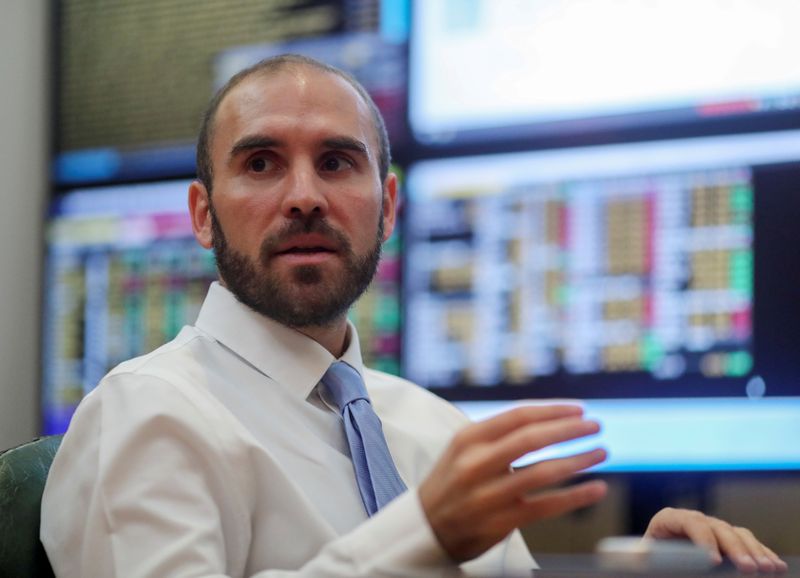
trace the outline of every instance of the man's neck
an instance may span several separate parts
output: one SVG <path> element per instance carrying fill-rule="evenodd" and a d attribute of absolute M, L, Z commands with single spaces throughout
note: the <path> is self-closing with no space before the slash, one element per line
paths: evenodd
<path fill-rule="evenodd" d="M 294 329 L 316 341 L 331 353 L 334 357 L 338 359 L 348 347 L 350 339 L 346 317 L 345 316 L 329 325 L 321 326 L 310 326 Z"/>
<path fill-rule="evenodd" d="M 338 359 L 342 355 L 349 345 L 349 336 L 347 320 L 347 315 L 345 314 L 340 318 L 335 320 L 329 324 L 321 326 L 292 327 L 292 328 L 316 341 Z M 232 291 L 224 280 L 220 275 L 218 282 L 229 291 Z M 240 302 L 242 301 L 237 297 Z"/>

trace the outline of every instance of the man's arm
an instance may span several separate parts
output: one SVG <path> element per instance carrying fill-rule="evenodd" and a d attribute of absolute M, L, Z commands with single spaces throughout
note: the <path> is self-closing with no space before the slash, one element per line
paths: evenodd
<path fill-rule="evenodd" d="M 299 535 L 291 517 L 304 507 L 297 492 L 279 492 L 280 478 L 255 480 L 251 451 L 217 407 L 202 407 L 215 399 L 182 395 L 175 385 L 150 376 L 115 375 L 82 403 L 53 465 L 43 501 L 42 540 L 57 575 L 62 578 L 125 576 L 142 578 L 251 576 L 255 578 L 296 577 L 375 577 L 401 569 L 452 568 L 453 563 L 439 545 L 427 522 L 414 488 L 350 532 L 336 538 L 329 529 L 322 540 L 318 528 Z M 292 551 L 296 565 L 252 554 L 265 545 L 276 551 Z M 267 537 L 255 538 L 257 508 L 269 509 L 272 517 Z M 256 481 L 271 484 L 270 488 L 259 487 Z"/>
<path fill-rule="evenodd" d="M 195 406 L 204 400 L 188 400 L 156 378 L 137 377 L 135 387 L 128 383 L 109 383 L 104 392 L 96 392 L 83 403 L 53 465 L 43 503 L 42 539 L 58 576 L 63 578 L 99 576 L 156 577 L 249 575 L 260 578 L 280 576 L 375 576 L 398 569 L 443 567 L 478 556 L 521 525 L 592 503 L 604 495 L 604 484 L 593 482 L 564 490 L 550 487 L 603 459 L 602 451 L 546 462 L 512 474 L 508 465 L 517 457 L 535 449 L 596 432 L 597 425 L 583 418 L 577 407 L 524 408 L 468 427 L 458 434 L 417 493 L 412 489 L 355 529 L 326 543 L 289 537 L 277 527 L 267 537 L 282 548 L 312 548 L 299 569 L 262 571 L 248 570 L 250 548 L 258 547 L 253 540 L 253 504 L 262 490 L 246 475 L 233 475 L 249 469 L 248 448 L 233 442 L 227 424 L 197 417 L 215 415 L 215 410 Z M 266 505 L 292 516 L 291 495 L 284 502 Z"/>
<path fill-rule="evenodd" d="M 516 472 L 511 470 L 511 463 L 527 453 L 561 442 L 593 434 L 599 430 L 598 424 L 584 418 L 579 406 L 552 405 L 519 408 L 467 427 L 457 435 L 429 477 L 420 487 L 420 498 L 431 526 L 442 546 L 455 561 L 462 561 L 478 555 L 514 529 L 548 517 L 557 516 L 597 502 L 605 495 L 606 487 L 602 481 L 587 482 L 564 488 L 555 488 L 580 471 L 603 461 L 606 453 L 600 449 L 558 459 L 547 460 Z M 687 538 L 707 548 L 717 562 L 727 555 L 741 571 L 784 571 L 788 567 L 777 555 L 757 540 L 748 529 L 733 527 L 725 522 L 698 512 L 668 508 L 658 513 L 650 523 L 646 536 L 654 538 Z"/>

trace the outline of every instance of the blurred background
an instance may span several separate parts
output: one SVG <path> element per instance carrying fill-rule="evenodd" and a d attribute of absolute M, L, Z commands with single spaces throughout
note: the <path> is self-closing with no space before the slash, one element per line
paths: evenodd
<path fill-rule="evenodd" d="M 600 506 L 525 530 L 534 552 L 587 552 L 603 536 L 641 532 L 652 513 L 664 505 L 695 507 L 751 528 L 780 554 L 800 554 L 800 395 L 796 360 L 800 358 L 800 226 L 800 39 L 789 26 L 800 17 L 795 0 L 235 0 L 224 2 L 175 0 L 0 0 L 0 239 L 0 448 L 65 430 L 76 405 L 114 364 L 162 345 L 193 320 L 215 272 L 213 257 L 194 243 L 185 207 L 187 185 L 194 174 L 194 141 L 207 100 L 233 73 L 270 55 L 301 52 L 350 71 L 366 86 L 386 118 L 402 188 L 401 227 L 387 244 L 376 281 L 352 312 L 370 366 L 407 377 L 450 400 L 476 420 L 527 400 L 580 399 L 605 428 L 598 440 L 610 450 L 610 462 L 588 474 L 609 480 L 611 495 Z M 521 459 L 521 467 L 545 455 Z"/>

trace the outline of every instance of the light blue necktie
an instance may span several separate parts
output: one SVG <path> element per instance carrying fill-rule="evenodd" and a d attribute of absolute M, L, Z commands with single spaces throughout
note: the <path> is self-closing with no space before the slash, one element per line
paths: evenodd
<path fill-rule="evenodd" d="M 373 410 L 361 376 L 354 368 L 344 362 L 335 362 L 329 368 L 322 379 L 340 409 L 343 419 L 356 477 L 364 505 L 369 517 L 407 489 L 396 469 L 383 434 L 380 420 Z"/>

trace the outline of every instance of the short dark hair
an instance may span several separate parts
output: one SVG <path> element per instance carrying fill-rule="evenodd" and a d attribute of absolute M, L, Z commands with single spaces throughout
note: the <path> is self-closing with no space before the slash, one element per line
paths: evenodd
<path fill-rule="evenodd" d="M 379 147 L 378 161 L 379 173 L 382 182 L 387 178 L 391 159 L 390 145 L 384 120 L 378 108 L 364 87 L 349 73 L 312 58 L 297 54 L 285 54 L 265 59 L 239 72 L 232 77 L 219 89 L 211 100 L 205 112 L 197 142 L 196 153 L 197 177 L 211 193 L 213 178 L 213 167 L 210 150 L 217 110 L 227 94 L 244 80 L 256 74 L 277 72 L 291 67 L 307 66 L 339 76 L 351 85 L 370 109 Z"/>

